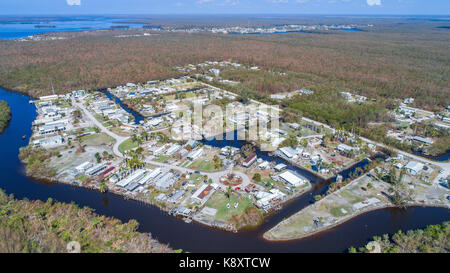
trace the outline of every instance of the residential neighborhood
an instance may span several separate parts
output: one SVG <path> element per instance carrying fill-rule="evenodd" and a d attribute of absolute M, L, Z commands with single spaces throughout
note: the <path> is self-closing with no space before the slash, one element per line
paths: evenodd
<path fill-rule="evenodd" d="M 36 149 L 44 149 L 58 154 L 57 159 L 50 162 L 53 179 L 66 183 L 115 193 L 125 197 L 158 206 L 162 210 L 187 222 L 196 221 L 210 226 L 232 231 L 236 231 L 245 226 L 258 225 L 269 211 L 280 210 L 284 203 L 310 190 L 315 176 L 327 180 L 335 177 L 339 188 L 349 182 L 353 177 L 348 175 L 342 180 L 342 174 L 351 167 L 358 176 L 358 164 L 378 158 L 382 147 L 344 130 L 338 130 L 322 124 L 305 119 L 298 123 L 279 122 L 279 128 L 272 130 L 262 127 L 258 139 L 246 140 L 251 131 L 249 124 L 269 125 L 279 116 L 279 110 L 273 106 L 256 101 L 250 101 L 245 105 L 239 101 L 239 95 L 189 77 L 159 81 L 150 81 L 144 84 L 129 83 L 103 92 L 78 90 L 62 95 L 45 96 L 34 102 L 38 115 L 33 125 L 33 135 L 30 145 Z M 428 185 L 438 182 L 443 184 L 448 174 L 447 170 L 400 155 L 384 159 L 385 170 L 392 168 Z M 401 106 L 398 111 L 399 119 L 408 116 L 411 123 L 417 122 L 418 115 L 432 120 L 435 116 L 425 111 L 413 110 L 407 106 Z M 202 115 L 195 111 L 198 106 L 208 107 L 218 104 L 232 110 L 232 114 L 220 111 L 205 119 L 196 122 Z M 343 93 L 350 102 L 365 103 L 367 98 L 347 93 Z M 411 140 L 427 145 L 433 143 L 431 139 L 412 135 Z M 226 62 L 217 63 L 209 62 L 198 66 L 220 65 L 238 67 L 238 64 Z M 302 89 L 293 93 L 297 95 L 309 95 L 312 91 Z M 220 75 L 219 69 L 209 69 L 216 76 Z M 441 188 L 445 198 L 446 189 Z"/>

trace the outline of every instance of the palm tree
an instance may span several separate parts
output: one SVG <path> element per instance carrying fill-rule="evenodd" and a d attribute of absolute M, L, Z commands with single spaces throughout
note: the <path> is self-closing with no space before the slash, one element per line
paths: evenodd
<path fill-rule="evenodd" d="M 146 140 L 144 141 L 148 141 L 148 133 L 144 130 L 141 135 L 142 138 Z"/>
<path fill-rule="evenodd" d="M 138 147 L 140 147 L 143 141 L 142 138 L 137 138 L 136 143 L 137 141 Z"/>
<path fill-rule="evenodd" d="M 133 134 L 131 137 L 131 139 L 133 143 L 137 142 L 138 138 L 136 134 Z"/>

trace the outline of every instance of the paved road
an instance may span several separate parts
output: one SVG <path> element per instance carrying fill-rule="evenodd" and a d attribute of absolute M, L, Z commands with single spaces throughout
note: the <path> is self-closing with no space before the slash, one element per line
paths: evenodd
<path fill-rule="evenodd" d="M 115 143 L 113 147 L 113 151 L 115 155 L 119 157 L 123 157 L 123 154 L 120 152 L 119 147 L 121 143 L 122 143 L 130 137 L 121 136 L 113 132 L 112 132 L 108 129 L 100 122 L 87 110 L 85 106 L 80 103 L 76 103 L 73 99 L 73 105 L 74 105 L 81 109 L 88 119 L 89 119 L 103 132 L 114 138 L 116 142 Z"/>
<path fill-rule="evenodd" d="M 114 154 L 120 157 L 124 157 L 119 148 L 120 144 L 129 138 L 115 134 L 109 130 L 100 122 L 81 104 L 77 103 L 73 99 L 73 104 L 81 109 L 90 120 L 104 132 L 112 137 L 116 140 L 113 150 Z M 437 183 L 441 177 L 446 177 L 450 175 L 450 162 L 437 162 L 421 157 L 409 153 L 390 147 L 389 147 L 398 153 L 418 161 L 436 166 L 442 168 L 443 172 L 438 175 L 433 182 Z M 171 168 L 183 172 L 193 172 L 195 170 L 164 163 L 148 160 L 145 162 L 158 166 Z M 212 173 L 201 172 L 201 174 L 206 175 L 219 185 L 224 186 L 220 182 L 220 177 L 230 172 L 230 170 Z M 303 117 L 302 119 L 306 121 L 329 129 L 334 133 L 337 130 L 326 124 Z M 237 175 L 241 176 L 243 179 L 243 186 L 245 186 L 251 182 L 248 176 L 242 172 L 232 171 Z M 366 138 L 360 137 L 363 141 L 382 147 L 388 147 L 381 143 L 376 142 Z M 150 131 L 155 132 L 165 130 L 166 128 Z M 237 96 L 238 95 L 228 91 L 225 91 L 226 93 Z M 208 86 L 212 88 L 217 89 L 216 87 L 206 84 Z"/>
<path fill-rule="evenodd" d="M 227 190 L 227 186 L 222 184 L 220 181 L 220 177 L 221 177 L 231 172 L 238 176 L 242 177 L 243 181 L 241 185 L 239 186 L 245 187 L 252 182 L 251 181 L 250 179 L 246 174 L 239 171 L 235 171 L 228 169 L 230 170 L 226 170 L 218 172 L 200 172 L 201 175 L 205 175 L 212 179 L 213 182 L 219 184 L 222 189 Z M 166 163 L 156 162 L 158 161 L 153 161 L 149 159 L 148 159 L 143 160 L 147 163 L 163 168 L 173 169 L 182 172 L 187 172 L 192 173 L 196 171 L 195 169 L 192 169 L 184 167 L 174 165 Z"/>
<path fill-rule="evenodd" d="M 391 147 L 388 146 L 384 144 L 376 142 L 372 140 L 362 137 L 360 137 L 360 139 L 368 143 L 382 147 L 391 149 L 398 153 L 415 160 L 424 163 L 436 166 L 442 168 L 443 172 L 438 175 L 434 180 L 433 183 L 438 183 L 439 179 L 441 178 L 445 178 L 450 175 L 450 162 L 441 162 L 433 161 L 429 159 L 422 157 Z M 334 134 L 335 130 L 335 129 L 330 127 L 329 125 L 316 121 L 303 117 L 302 119 L 308 122 L 310 122 L 314 124 L 319 126 L 323 126 L 326 128 L 330 129 Z"/>
<path fill-rule="evenodd" d="M 93 123 L 103 132 L 114 138 L 116 141 L 113 150 L 114 154 L 122 159 L 124 156 L 119 149 L 120 144 L 130 137 L 121 136 L 111 131 L 107 128 L 100 122 L 87 110 L 85 106 L 80 103 L 73 101 L 73 105 L 74 105 L 81 109 L 88 119 Z M 145 160 L 145 162 L 156 166 L 168 168 L 180 171 L 181 172 L 193 172 L 196 170 L 187 168 L 160 162 L 149 160 Z M 227 187 L 220 183 L 220 177 L 230 172 L 230 170 L 225 171 L 209 173 L 207 172 L 200 172 L 200 174 L 205 175 L 212 179 L 213 182 L 218 183 L 222 187 Z M 235 174 L 243 178 L 242 186 L 246 186 L 251 182 L 248 176 L 242 172 L 236 171 L 231 171 Z M 168 128 L 163 128 L 152 131 L 149 131 L 150 133 L 165 130 Z"/>
<path fill-rule="evenodd" d="M 130 138 L 129 136 L 121 136 L 111 131 L 107 128 L 93 116 L 93 114 L 87 110 L 85 106 L 80 103 L 75 103 L 77 102 L 73 101 L 73 105 L 74 105 L 81 109 L 83 112 L 87 117 L 89 119 L 103 132 L 114 138 L 116 142 L 115 143 L 113 147 L 113 151 L 116 156 L 123 158 L 125 156 L 120 152 L 119 147 L 123 142 Z M 166 128 L 157 129 L 157 130 L 148 131 L 148 133 L 163 131 L 169 128 L 170 127 L 166 127 Z"/>

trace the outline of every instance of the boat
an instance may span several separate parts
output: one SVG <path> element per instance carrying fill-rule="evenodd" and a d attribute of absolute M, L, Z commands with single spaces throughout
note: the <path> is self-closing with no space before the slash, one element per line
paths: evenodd
<path fill-rule="evenodd" d="M 26 138 L 25 134 L 24 136 L 23 134 L 22 139 L 25 140 Z"/>

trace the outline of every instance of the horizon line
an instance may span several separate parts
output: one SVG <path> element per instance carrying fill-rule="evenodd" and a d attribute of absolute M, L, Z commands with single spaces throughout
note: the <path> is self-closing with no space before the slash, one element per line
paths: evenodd
<path fill-rule="evenodd" d="M 30 14 L 0 14 L 0 16 L 30 17 L 41 16 L 107 16 L 171 16 L 193 16 L 224 15 L 231 16 L 229 15 L 241 16 L 248 15 L 289 16 L 449 16 L 450 18 L 450 14 L 412 14 L 407 13 L 403 14 L 393 13 L 366 14 L 360 13 L 359 14 L 353 13 L 335 13 L 337 14 L 329 13 L 216 13 L 212 12 L 210 13 L 68 13 L 60 14 L 56 13 Z"/>

